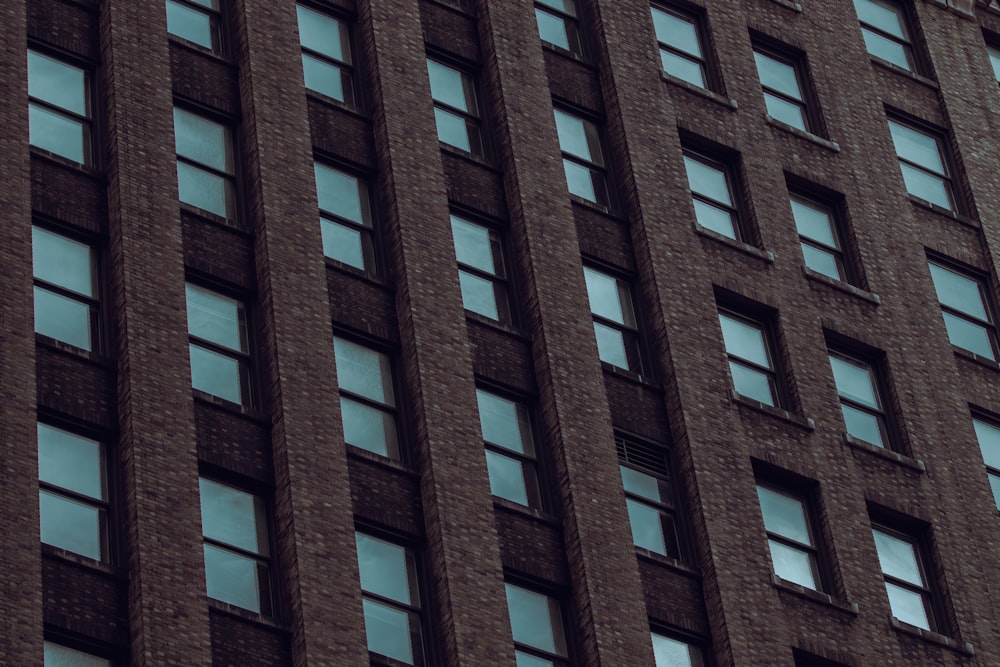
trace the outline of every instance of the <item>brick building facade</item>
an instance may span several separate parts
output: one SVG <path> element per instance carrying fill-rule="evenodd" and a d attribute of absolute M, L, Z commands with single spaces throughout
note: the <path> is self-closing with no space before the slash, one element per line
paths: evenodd
<path fill-rule="evenodd" d="M 1000 250 L 1000 91 L 1000 5 L 983 0 L 381 0 L 34 0 L 2 4 L 0 200 L 5 220 L 0 265 L 7 290 L 0 307 L 4 399 L 0 404 L 0 504 L 6 508 L 0 557 L 0 663 L 14 667 L 454 665 L 724 667 L 1000 666 L 1000 400 L 999 283 L 992 256 Z"/>

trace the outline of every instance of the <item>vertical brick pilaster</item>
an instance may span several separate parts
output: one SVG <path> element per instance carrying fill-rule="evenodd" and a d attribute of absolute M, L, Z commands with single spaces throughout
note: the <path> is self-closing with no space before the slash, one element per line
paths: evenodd
<path fill-rule="evenodd" d="M 4 286 L 4 297 L 0 303 L 0 366 L 3 375 L 0 407 L 0 501 L 10 510 L 5 514 L 4 545 L 0 552 L 0 613 L 5 620 L 0 626 L 0 662 L 7 664 L 39 664 L 41 660 L 42 610 L 37 468 L 35 421 L 36 401 L 32 287 L 31 227 L 30 176 L 28 137 L 26 55 L 26 23 L 24 3 L 10 3 L 0 9 L 2 44 L 0 51 L 0 79 L 3 83 L 5 104 L 0 116 L 0 182 L 7 184 L 0 189 L 0 207 L 3 211 L 5 236 L 0 251 L 0 273 Z"/>
<path fill-rule="evenodd" d="M 210 645 L 201 537 L 198 471 L 187 342 L 183 260 L 172 127 L 170 70 L 164 8 L 160 3 L 135 3 L 128 0 L 110 0 L 102 4 L 101 47 L 108 118 L 108 181 L 112 303 L 114 307 L 120 407 L 120 451 L 123 458 L 130 624 L 133 666 L 211 664 Z"/>
<path fill-rule="evenodd" d="M 341 429 L 329 304 L 312 165 L 312 150 L 294 3 L 275 3 L 270 0 L 246 0 L 237 3 L 241 94 L 246 130 L 247 186 L 251 223 L 255 231 L 255 251 L 260 302 L 258 329 L 263 335 L 261 374 L 271 405 L 263 406 L 271 415 L 276 480 L 275 511 L 278 526 L 279 569 L 285 574 L 281 592 L 289 601 L 293 662 L 298 667 L 368 665 L 346 456 Z"/>
<path fill-rule="evenodd" d="M 397 267 L 397 308 L 401 331 L 402 361 L 408 394 L 415 407 L 416 429 L 414 447 L 418 452 L 427 535 L 426 554 L 433 577 L 429 583 L 440 609 L 441 661 L 449 665 L 510 665 L 514 659 L 508 624 L 497 535 L 477 413 L 470 352 L 452 242 L 444 180 L 428 82 L 418 3 L 414 0 L 374 0 L 360 9 L 369 12 L 372 34 L 364 36 L 377 63 L 378 102 L 375 111 L 375 133 L 381 166 L 386 170 L 381 187 L 390 203 L 391 255 Z"/>

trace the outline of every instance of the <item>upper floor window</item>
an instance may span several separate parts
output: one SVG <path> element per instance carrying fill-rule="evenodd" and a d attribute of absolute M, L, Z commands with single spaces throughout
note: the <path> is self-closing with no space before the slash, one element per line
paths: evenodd
<path fill-rule="evenodd" d="M 398 436 L 396 426 L 396 407 L 390 361 L 387 355 L 356 343 L 335 336 L 334 341 L 335 362 L 340 393 L 340 404 L 345 443 L 394 459 L 399 459 Z"/>
<path fill-rule="evenodd" d="M 993 421 L 974 414 L 973 424 L 984 462 L 987 468 L 988 478 L 994 497 L 996 506 L 1000 511 L 1000 425 Z"/>
<path fill-rule="evenodd" d="M 478 156 L 484 155 L 484 145 L 481 130 L 480 110 L 472 77 L 466 72 L 431 59 L 426 59 L 439 141 Z"/>
<path fill-rule="evenodd" d="M 324 255 L 328 257 L 358 269 L 374 273 L 376 268 L 371 206 L 367 183 L 358 177 L 319 163 L 314 163 L 314 170 L 320 214 L 321 230 Z"/>
<path fill-rule="evenodd" d="M 705 667 L 705 663 L 701 649 L 693 643 L 670 636 L 657 631 L 651 631 L 651 638 L 655 662 L 655 667 Z"/>
<path fill-rule="evenodd" d="M 767 113 L 771 118 L 804 131 L 815 132 L 814 109 L 810 109 L 804 73 L 804 57 L 771 49 L 758 44 L 754 46 L 754 58 L 765 101 Z"/>
<path fill-rule="evenodd" d="M 846 282 L 852 282 L 849 264 L 845 256 L 843 237 L 839 216 L 834 208 L 822 202 L 792 192 L 790 196 L 790 204 L 795 224 L 799 235 L 800 245 L 806 267 L 831 279 Z"/>
<path fill-rule="evenodd" d="M 27 54 L 29 109 L 29 137 L 31 145 L 81 164 L 92 164 L 90 74 L 83 69 L 30 49 Z"/>
<path fill-rule="evenodd" d="M 607 208 L 611 205 L 607 181 L 607 173 L 598 128 L 594 123 L 556 108 L 554 112 L 566 180 L 570 194 Z"/>
<path fill-rule="evenodd" d="M 112 662 L 108 659 L 52 642 L 45 641 L 43 647 L 43 667 L 112 667 Z"/>
<path fill-rule="evenodd" d="M 234 403 L 249 407 L 252 402 L 250 363 L 246 308 L 242 302 L 192 284 L 187 283 L 186 290 L 190 361 L 193 388 Z"/>
<path fill-rule="evenodd" d="M 676 559 L 681 558 L 674 506 L 674 500 L 667 451 L 660 447 L 616 435 L 616 445 L 632 535 L 635 546 Z"/>
<path fill-rule="evenodd" d="M 918 68 L 913 49 L 908 17 L 905 8 L 899 4 L 890 0 L 854 0 L 855 9 L 860 22 L 863 36 L 867 49 L 870 54 L 904 69 L 914 71 Z"/>
<path fill-rule="evenodd" d="M 997 81 L 1000 82 L 1000 48 L 991 44 L 987 44 L 986 48 L 994 76 Z"/>
<path fill-rule="evenodd" d="M 659 48 L 662 68 L 667 74 L 702 88 L 711 88 L 710 78 L 700 16 L 671 7 L 653 5 L 651 9 L 655 33 Z"/>
<path fill-rule="evenodd" d="M 236 218 L 235 177 L 235 163 L 231 132 L 226 126 L 188 111 L 174 107 L 174 125 L 177 160 L 178 186 L 180 201 L 218 216 L 232 220 Z"/>
<path fill-rule="evenodd" d="M 405 547 L 356 531 L 356 541 L 368 650 L 372 653 L 409 665 L 425 665 L 421 624 L 421 603 L 415 559 L 412 551 Z"/>
<path fill-rule="evenodd" d="M 623 369 L 641 373 L 642 367 L 637 323 L 632 302 L 631 288 L 626 281 L 589 267 L 585 266 L 584 272 L 590 307 L 592 313 L 600 360 Z"/>
<path fill-rule="evenodd" d="M 552 597 L 506 582 L 505 587 L 510 620 L 515 647 L 516 662 L 519 667 L 533 667 L 538 666 L 565 667 L 569 666 L 567 644 L 563 627 L 562 610 L 558 601 Z"/>
<path fill-rule="evenodd" d="M 848 435 L 878 447 L 893 447 L 894 440 L 883 387 L 884 382 L 877 366 L 869 360 L 830 349 L 829 358 L 840 401 L 842 413 Z"/>
<path fill-rule="evenodd" d="M 579 22 L 577 14 L 575 0 L 535 0 L 535 13 L 540 37 L 542 41 L 570 52 L 579 56 L 583 54 L 579 30 Z"/>
<path fill-rule="evenodd" d="M 272 614 L 271 570 L 268 528 L 264 501 L 258 496 L 225 484 L 200 478 L 200 492 L 207 593 L 209 597 L 257 613 Z"/>
<path fill-rule="evenodd" d="M 997 361 L 997 333 L 992 314 L 992 299 L 988 296 L 986 280 L 960 271 L 930 260 L 929 267 L 932 279 L 942 311 L 943 317 L 950 340 L 953 345 L 990 360 Z"/>
<path fill-rule="evenodd" d="M 94 350 L 99 340 L 99 323 L 94 250 L 90 246 L 39 227 L 32 227 L 35 332 L 88 351 Z"/>
<path fill-rule="evenodd" d="M 219 0 L 166 0 L 167 20 L 167 30 L 171 34 L 189 41 L 216 52 L 220 51 L 221 47 L 220 15 Z"/>
<path fill-rule="evenodd" d="M 899 621 L 927 630 L 940 632 L 938 616 L 935 611 L 936 602 L 933 588 L 926 569 L 927 561 L 922 542 L 916 535 L 879 524 L 873 524 L 872 529 L 877 553 L 892 614 Z"/>
<path fill-rule="evenodd" d="M 781 402 L 779 389 L 780 389 L 774 350 L 768 323 L 732 311 L 719 309 L 719 318 L 733 382 L 736 393 L 764 404 L 777 407 Z"/>
<path fill-rule="evenodd" d="M 459 267 L 459 278 L 464 308 L 492 320 L 505 324 L 511 324 L 511 315 L 508 297 L 508 286 L 500 236 L 495 230 L 452 214 L 450 219 L 456 256 Z"/>
<path fill-rule="evenodd" d="M 302 5 L 297 5 L 297 13 L 305 86 L 309 89 L 322 94 L 351 106 L 355 106 L 355 99 L 350 39 L 346 23 L 342 20 Z"/>
<path fill-rule="evenodd" d="M 909 194 L 951 211 L 957 211 L 954 189 L 945 150 L 945 140 L 942 135 L 929 132 L 890 118 L 888 123 L 905 185 Z"/>
<path fill-rule="evenodd" d="M 731 165 L 691 151 L 684 151 L 684 161 L 688 183 L 691 191 L 692 201 L 698 225 L 711 231 L 736 240 L 743 240 L 746 235 L 738 200 L 732 167 Z"/>
<path fill-rule="evenodd" d="M 107 561 L 109 557 L 108 485 L 105 450 L 100 442 L 39 422 L 37 423 L 41 538 L 42 542 L 99 561 Z"/>
<path fill-rule="evenodd" d="M 527 408 L 524 404 L 509 400 L 481 389 L 476 390 L 482 435 L 485 442 L 488 472 L 492 494 L 521 505 L 536 508 L 541 508 L 541 498 L 539 489 L 535 446 Z"/>
<path fill-rule="evenodd" d="M 775 574 L 782 579 L 815 590 L 824 589 L 821 573 L 814 526 L 808 501 L 805 497 L 775 486 L 758 482 L 756 489 L 767 535 L 769 549 Z"/>

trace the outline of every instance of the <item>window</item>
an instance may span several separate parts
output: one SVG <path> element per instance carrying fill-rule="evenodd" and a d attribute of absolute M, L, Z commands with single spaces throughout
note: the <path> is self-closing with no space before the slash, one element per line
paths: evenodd
<path fill-rule="evenodd" d="M 450 217 L 456 256 L 459 267 L 459 277 L 462 296 L 465 309 L 504 324 L 511 324 L 511 319 L 504 263 L 500 237 L 497 231 L 453 215 Z"/>
<path fill-rule="evenodd" d="M 90 76 L 85 70 L 29 49 L 27 57 L 29 106 L 29 136 L 31 145 L 81 164 L 90 164 L 92 160 L 91 129 Z"/>
<path fill-rule="evenodd" d="M 987 469 L 988 477 L 998 511 L 1000 509 L 1000 426 L 992 420 L 988 421 L 983 416 L 973 415 L 973 424 L 985 465 Z"/>
<path fill-rule="evenodd" d="M 767 113 L 771 118 L 804 131 L 812 131 L 814 123 L 810 120 L 810 111 L 805 95 L 804 59 L 755 45 L 754 50 L 754 57 L 759 78 L 763 91 Z"/>
<path fill-rule="evenodd" d="M 44 649 L 43 667 L 111 667 L 111 661 L 107 659 L 49 641 L 45 641 L 43 645 Z"/>
<path fill-rule="evenodd" d="M 219 10 L 219 0 L 166 0 L 167 20 L 167 30 L 171 34 L 217 52 L 221 49 L 220 19 Z"/>
<path fill-rule="evenodd" d="M 836 211 L 827 204 L 792 193 L 789 198 L 794 221 L 799 235 L 800 244 L 805 264 L 809 269 L 837 281 L 850 282 L 850 277 L 844 251 L 841 229 Z"/>
<path fill-rule="evenodd" d="M 376 269 L 372 223 L 372 215 L 367 183 L 355 176 L 319 163 L 314 163 L 314 169 L 320 213 L 320 220 L 324 255 L 355 268 L 373 273 Z"/>
<path fill-rule="evenodd" d="M 190 360 L 193 388 L 243 406 L 251 406 L 250 359 L 248 341 L 246 308 L 242 302 L 188 283 L 186 289 Z"/>
<path fill-rule="evenodd" d="M 99 341 L 99 323 L 94 251 L 90 246 L 38 227 L 32 227 L 35 332 L 88 351 L 94 350 Z"/>
<path fill-rule="evenodd" d="M 756 488 L 765 528 L 774 572 L 780 578 L 813 590 L 822 590 L 823 586 L 813 525 L 808 502 L 805 498 L 777 487 L 758 482 Z"/>
<path fill-rule="evenodd" d="M 583 54 L 576 9 L 575 0 L 535 0 L 535 13 L 539 34 L 542 41 L 570 52 L 578 56 Z"/>
<path fill-rule="evenodd" d="M 705 664 L 701 649 L 693 644 L 652 630 L 651 637 L 655 661 L 655 667 L 704 667 Z"/>
<path fill-rule="evenodd" d="M 724 163 L 690 151 L 684 151 L 684 162 L 697 223 L 701 227 L 733 239 L 742 240 L 744 233 L 730 166 Z"/>
<path fill-rule="evenodd" d="M 569 665 L 566 638 L 563 629 L 562 612 L 559 602 L 551 597 L 506 582 L 505 587 L 510 620 L 515 647 L 516 665 L 520 667 L 565 666 Z"/>
<path fill-rule="evenodd" d="M 610 207 L 610 202 L 606 169 L 597 126 L 589 121 L 556 108 L 554 112 L 566 180 L 570 194 L 604 207 Z"/>
<path fill-rule="evenodd" d="M 357 531 L 356 539 L 368 651 L 411 665 L 424 665 L 420 610 L 420 595 L 415 560 L 411 550 Z"/>
<path fill-rule="evenodd" d="M 481 156 L 485 154 L 480 125 L 480 113 L 472 77 L 467 73 L 434 60 L 428 59 L 427 64 L 439 141 L 464 151 Z"/>
<path fill-rule="evenodd" d="M 711 87 L 709 73 L 705 53 L 703 34 L 700 18 L 695 15 L 672 8 L 653 6 L 651 10 L 655 33 L 659 48 L 662 67 L 667 74 L 704 89 Z"/>
<path fill-rule="evenodd" d="M 987 359 L 997 361 L 997 339 L 996 330 L 991 312 L 992 306 L 991 300 L 987 294 L 987 287 L 984 279 L 955 270 L 935 261 L 929 261 L 929 267 L 932 279 L 942 311 L 943 317 L 950 341 L 955 346 Z"/>
<path fill-rule="evenodd" d="M 849 667 L 841 663 L 802 650 L 794 647 L 792 651 L 795 662 L 795 667 Z"/>
<path fill-rule="evenodd" d="M 861 25 L 861 30 L 867 50 L 869 54 L 907 70 L 912 71 L 918 69 L 911 42 L 909 24 L 905 9 L 900 5 L 890 0 L 854 0 L 855 9 Z"/>
<path fill-rule="evenodd" d="M 930 133 L 905 124 L 897 120 L 889 119 L 889 126 L 907 192 L 911 195 L 951 211 L 956 211 L 952 180 L 945 157 L 944 140 L 941 135 Z"/>
<path fill-rule="evenodd" d="M 297 5 L 297 13 L 305 86 L 309 89 L 350 105 L 355 106 L 350 38 L 346 22 L 302 5 Z"/>
<path fill-rule="evenodd" d="M 257 613 L 272 614 L 269 542 L 266 514 L 263 500 L 258 496 L 219 482 L 200 478 L 201 507 L 207 591 L 208 597 Z"/>
<path fill-rule="evenodd" d="M 925 569 L 926 561 L 920 541 L 915 536 L 878 524 L 872 524 L 873 535 L 888 597 L 893 616 L 898 620 L 926 630 L 938 631 L 932 591 Z"/>
<path fill-rule="evenodd" d="M 616 444 L 631 531 L 635 546 L 676 559 L 681 559 L 675 516 L 673 491 L 668 463 L 668 453 L 664 448 L 616 435 Z"/>
<path fill-rule="evenodd" d="M 886 411 L 882 378 L 876 366 L 867 360 L 830 349 L 829 357 L 839 397 L 847 434 L 852 437 L 879 447 L 891 447 L 893 439 Z"/>
<path fill-rule="evenodd" d="M 594 327 L 600 359 L 614 366 L 639 373 L 642 371 L 637 325 L 633 307 L 630 287 L 625 281 L 589 267 L 585 266 L 584 272 L 590 307 L 594 321 Z"/>
<path fill-rule="evenodd" d="M 109 553 L 108 488 L 104 447 L 101 443 L 43 423 L 37 423 L 41 537 L 42 542 L 99 561 L 107 561 Z"/>
<path fill-rule="evenodd" d="M 396 410 L 391 369 L 389 359 L 385 354 L 335 336 L 334 341 L 335 360 L 340 391 L 340 401 L 345 443 L 394 459 L 399 459 L 398 439 L 396 425 Z"/>
<path fill-rule="evenodd" d="M 226 126 L 179 108 L 174 107 L 174 118 L 179 197 L 180 201 L 208 212 L 229 219 L 236 219 L 235 182 L 235 167 L 231 133 Z"/>
<path fill-rule="evenodd" d="M 987 44 L 986 48 L 995 78 L 1000 83 L 1000 48 L 991 44 Z"/>
<path fill-rule="evenodd" d="M 719 318 L 735 391 L 743 396 L 771 406 L 776 406 L 780 403 L 778 382 L 770 333 L 765 323 L 731 311 L 719 310 Z"/>
<path fill-rule="evenodd" d="M 536 454 L 528 411 L 524 404 L 512 401 L 478 388 L 476 392 L 482 433 L 486 449 L 486 457 L 492 494 L 521 505 L 536 508 L 541 507 L 536 460 Z"/>

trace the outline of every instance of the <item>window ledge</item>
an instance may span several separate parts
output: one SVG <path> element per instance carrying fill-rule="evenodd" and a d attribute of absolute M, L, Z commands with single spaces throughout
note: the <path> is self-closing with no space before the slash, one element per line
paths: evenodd
<path fill-rule="evenodd" d="M 774 263 L 775 257 L 773 253 L 732 238 L 725 235 L 702 226 L 696 222 L 695 227 L 695 232 L 704 237 L 721 243 L 741 252 L 770 263 Z"/>
<path fill-rule="evenodd" d="M 526 343 L 530 343 L 531 337 L 518 328 L 512 326 L 487 317 L 469 310 L 465 310 L 466 319 L 472 322 L 497 331 L 501 333 L 520 340 Z"/>
<path fill-rule="evenodd" d="M 349 456 L 358 459 L 362 459 L 380 466 L 415 478 L 419 478 L 419 473 L 409 466 L 398 460 L 387 457 L 347 443 L 344 443 Z"/>
<path fill-rule="evenodd" d="M 776 4 L 780 5 L 795 12 L 800 13 L 803 11 L 801 4 L 788 0 L 771 0 Z"/>
<path fill-rule="evenodd" d="M 30 152 L 32 156 L 53 163 L 57 165 L 83 174 L 91 177 L 97 180 L 104 180 L 104 170 L 97 169 L 93 164 L 80 163 L 50 151 L 34 146 L 30 146 Z"/>
<path fill-rule="evenodd" d="M 207 598 L 209 608 L 214 611 L 275 630 L 284 633 L 290 633 L 290 629 L 286 626 L 276 621 L 273 617 L 250 611 L 222 601 L 211 598 Z"/>
<path fill-rule="evenodd" d="M 765 404 L 757 400 L 743 395 L 734 390 L 731 390 L 731 400 L 739 405 L 752 409 L 772 417 L 775 417 L 808 431 L 815 431 L 815 423 L 813 419 L 802 416 L 783 409 Z"/>
<path fill-rule="evenodd" d="M 974 646 L 969 642 L 962 642 L 942 634 L 917 627 L 902 621 L 891 615 L 890 620 L 890 624 L 896 631 L 923 639 L 959 652 L 969 656 L 975 655 Z"/>
<path fill-rule="evenodd" d="M 216 60 L 231 67 L 235 67 L 235 63 L 222 53 L 209 48 L 180 36 L 168 32 L 168 40 L 172 43 L 195 52 L 199 54 Z"/>
<path fill-rule="evenodd" d="M 125 575 L 123 571 L 107 562 L 99 561 L 49 544 L 41 543 L 41 549 L 43 556 L 53 557 L 84 569 L 95 571 L 107 576 L 124 579 Z"/>
<path fill-rule="evenodd" d="M 863 299 L 876 305 L 879 305 L 881 301 L 879 296 L 875 293 L 867 291 L 845 282 L 833 279 L 806 266 L 803 266 L 803 272 L 806 278 L 823 284 L 846 293 Z"/>
<path fill-rule="evenodd" d="M 306 97 L 322 105 L 336 109 L 364 121 L 370 121 L 369 117 L 360 110 L 359 105 L 350 105 L 342 101 L 306 87 Z"/>
<path fill-rule="evenodd" d="M 478 155 L 464 150 L 444 142 L 439 139 L 439 146 L 442 152 L 450 155 L 454 157 L 489 169 L 494 171 L 498 171 L 496 164 L 492 161 L 488 159 L 486 155 Z"/>
<path fill-rule="evenodd" d="M 636 383 L 655 389 L 659 389 L 659 385 L 654 382 L 650 376 L 643 375 L 639 373 L 618 367 L 602 360 L 601 362 L 602 370 L 607 374 L 611 374 Z"/>
<path fill-rule="evenodd" d="M 434 4 L 452 11 L 458 14 L 468 17 L 475 17 L 475 14 L 462 4 L 446 1 L 448 0 L 429 0 Z"/>
<path fill-rule="evenodd" d="M 978 221 L 972 218 L 958 213 L 952 210 L 945 208 L 926 200 L 912 194 L 908 193 L 908 197 L 912 203 L 921 207 L 928 209 L 937 214 L 947 217 L 974 228 L 978 229 L 981 225 Z"/>
<path fill-rule="evenodd" d="M 501 497 L 493 495 L 492 498 L 495 509 L 520 514 L 532 520 L 554 526 L 560 526 L 561 522 L 558 517 L 541 509 L 525 506 Z"/>
<path fill-rule="evenodd" d="M 325 265 L 329 268 L 382 288 L 389 289 L 389 286 L 383 282 L 378 274 L 371 271 L 361 269 L 324 255 Z"/>
<path fill-rule="evenodd" d="M 675 85 L 688 91 L 722 105 L 731 110 L 738 110 L 738 104 L 736 100 L 725 96 L 716 92 L 690 83 L 661 70 L 661 75 L 664 81 L 670 84 Z"/>
<path fill-rule="evenodd" d="M 953 350 L 956 356 L 967 360 L 978 365 L 988 368 L 995 371 L 1000 370 L 1000 363 L 994 360 L 987 358 L 965 349 L 952 345 Z"/>
<path fill-rule="evenodd" d="M 593 69 L 593 66 L 589 59 L 582 54 L 578 54 L 559 46 L 540 39 L 541 44 L 545 50 L 559 56 L 576 62 L 589 68 Z"/>
<path fill-rule="evenodd" d="M 186 213 L 208 223 L 214 224 L 224 228 L 233 230 L 244 233 L 248 236 L 251 236 L 240 222 L 239 218 L 226 218 L 184 202 L 178 201 L 182 213 Z"/>
<path fill-rule="evenodd" d="M 840 153 L 840 146 L 835 142 L 822 137 L 811 132 L 800 129 L 774 118 L 769 115 L 765 115 L 766 122 L 771 126 L 809 141 L 833 152 Z"/>
<path fill-rule="evenodd" d="M 622 217 L 616 214 L 611 207 L 602 205 L 597 203 L 569 193 L 570 202 L 574 205 L 579 205 L 615 220 L 622 221 Z"/>
<path fill-rule="evenodd" d="M 192 388 L 193 395 L 195 400 L 243 417 L 251 419 L 260 423 L 270 425 L 270 421 L 262 412 L 255 408 L 238 404 L 197 389 Z"/>
<path fill-rule="evenodd" d="M 117 367 L 112 359 L 97 352 L 80 348 L 68 343 L 35 332 L 35 337 L 36 345 L 40 345 L 54 351 L 82 359 L 94 365 L 111 370 L 113 370 Z"/>
<path fill-rule="evenodd" d="M 872 63 L 895 73 L 909 78 L 917 82 L 935 90 L 939 88 L 938 83 L 934 80 L 894 64 L 879 57 L 869 54 Z"/>
<path fill-rule="evenodd" d="M 844 441 L 848 446 L 899 464 L 903 465 L 921 473 L 926 472 L 926 467 L 923 461 L 900 453 L 892 450 L 877 446 L 854 437 L 844 432 Z"/>
<path fill-rule="evenodd" d="M 826 593 L 812 589 L 803 586 L 784 579 L 775 574 L 772 574 L 772 583 L 780 590 L 793 594 L 811 601 L 826 605 L 843 612 L 856 616 L 859 614 L 859 607 L 857 603 L 838 599 Z"/>
<path fill-rule="evenodd" d="M 664 566 L 689 576 L 700 577 L 700 573 L 689 565 L 677 559 L 658 553 L 649 550 L 639 546 L 635 546 L 636 555 L 640 558 L 655 563 L 659 566 Z"/>

